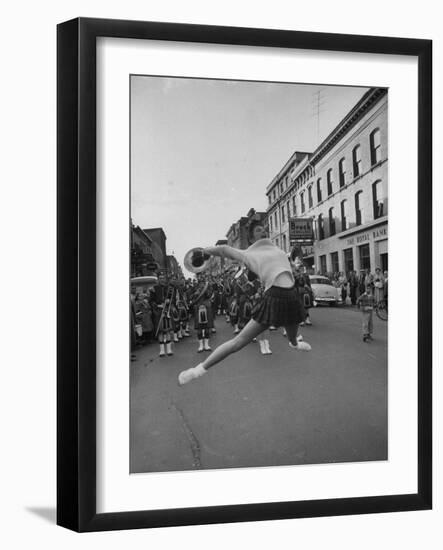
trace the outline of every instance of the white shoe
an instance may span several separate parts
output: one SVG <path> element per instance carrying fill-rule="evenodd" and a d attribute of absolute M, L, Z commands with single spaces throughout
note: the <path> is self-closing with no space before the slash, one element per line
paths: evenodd
<path fill-rule="evenodd" d="M 198 353 L 202 352 L 204 349 L 203 344 L 203 340 L 199 340 L 199 342 Z"/>
<path fill-rule="evenodd" d="M 204 348 L 203 346 L 204 351 L 211 351 L 211 348 L 209 344 L 209 340 L 208 339 L 204 339 Z"/>
<path fill-rule="evenodd" d="M 272 350 L 270 349 L 270 345 L 268 340 L 266 338 L 264 341 L 264 345 L 265 353 L 268 354 L 272 354 Z"/>
<path fill-rule="evenodd" d="M 286 329 L 283 329 L 283 334 L 282 332 L 283 336 L 287 337 L 285 336 L 287 336 L 287 332 Z"/>
<path fill-rule="evenodd" d="M 259 340 L 260 350 L 260 351 L 262 354 L 266 354 L 267 353 L 265 348 L 264 341 L 265 340 Z"/>
<path fill-rule="evenodd" d="M 172 356 L 173 355 L 172 344 L 171 342 L 170 342 L 166 344 L 166 352 L 168 356 Z"/>
<path fill-rule="evenodd" d="M 164 357 L 165 355 L 165 346 L 164 344 L 160 344 L 160 348 L 159 357 Z"/>
<path fill-rule="evenodd" d="M 174 333 L 173 340 L 176 344 L 178 341 L 178 337 L 177 333 Z"/>
<path fill-rule="evenodd" d="M 236 325 L 235 327 L 234 334 L 238 334 L 240 331 L 239 327 Z"/>
<path fill-rule="evenodd" d="M 305 322 L 306 326 L 312 326 L 312 323 L 310 319 L 308 318 Z"/>
<path fill-rule="evenodd" d="M 298 341 L 297 345 L 295 347 L 290 341 L 289 344 L 290 347 L 299 351 L 311 351 L 312 348 L 311 347 L 307 342 L 302 341 Z"/>
<path fill-rule="evenodd" d="M 201 363 L 195 367 L 186 370 L 181 372 L 178 377 L 178 382 L 181 386 L 201 376 L 207 372 L 203 367 Z"/>
<path fill-rule="evenodd" d="M 296 339 L 297 339 L 297 342 L 303 341 L 303 336 L 300 334 L 299 334 Z"/>

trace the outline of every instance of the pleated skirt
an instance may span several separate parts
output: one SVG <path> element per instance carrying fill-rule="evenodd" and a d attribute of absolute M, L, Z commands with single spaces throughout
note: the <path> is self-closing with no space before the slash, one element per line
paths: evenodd
<path fill-rule="evenodd" d="M 305 320 L 306 314 L 298 293 L 295 287 L 287 288 L 275 287 L 273 286 L 266 291 L 261 301 L 256 304 L 252 312 L 252 318 L 257 322 L 263 325 L 277 327 L 298 324 Z"/>

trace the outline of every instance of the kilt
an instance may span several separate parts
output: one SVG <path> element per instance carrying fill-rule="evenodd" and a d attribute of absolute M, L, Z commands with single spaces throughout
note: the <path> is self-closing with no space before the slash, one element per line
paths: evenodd
<path fill-rule="evenodd" d="M 295 287 L 287 288 L 275 287 L 273 286 L 264 293 L 263 297 L 254 307 L 252 313 L 252 318 L 257 322 L 266 326 L 273 326 L 277 327 L 298 324 L 305 320 L 306 314 Z"/>
<path fill-rule="evenodd" d="M 194 330 L 212 329 L 214 326 L 213 312 L 211 304 L 208 300 L 195 304 L 194 313 Z M 200 306 L 204 306 L 206 309 L 206 323 L 200 323 L 199 309 Z"/>

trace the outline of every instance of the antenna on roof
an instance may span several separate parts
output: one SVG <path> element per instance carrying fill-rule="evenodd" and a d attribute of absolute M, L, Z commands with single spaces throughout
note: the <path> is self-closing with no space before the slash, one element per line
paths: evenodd
<path fill-rule="evenodd" d="M 320 116 L 324 109 L 322 109 L 326 102 L 324 94 L 325 94 L 325 88 L 320 88 L 315 92 L 313 93 L 312 100 L 312 107 L 313 111 L 311 116 L 316 117 L 317 123 L 317 143 L 320 139 Z"/>

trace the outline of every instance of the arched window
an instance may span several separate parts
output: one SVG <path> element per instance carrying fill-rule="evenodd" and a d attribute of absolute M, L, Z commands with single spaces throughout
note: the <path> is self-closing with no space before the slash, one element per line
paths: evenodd
<path fill-rule="evenodd" d="M 331 236 L 335 235 L 336 231 L 335 222 L 334 207 L 331 207 L 329 210 L 329 235 Z"/>
<path fill-rule="evenodd" d="M 361 225 L 364 221 L 363 217 L 362 196 L 363 191 L 358 191 L 355 195 L 355 214 L 356 224 L 357 226 Z"/>
<path fill-rule="evenodd" d="M 373 206 L 374 219 L 378 219 L 384 215 L 384 209 L 383 196 L 382 183 L 380 179 L 372 184 Z"/>
<path fill-rule="evenodd" d="M 342 158 L 339 162 L 339 184 L 340 188 L 346 185 L 346 169 L 345 158 Z"/>
<path fill-rule="evenodd" d="M 287 214 L 287 219 L 289 220 L 291 216 L 290 207 L 290 201 L 288 200 L 286 204 Z"/>
<path fill-rule="evenodd" d="M 357 145 L 353 150 L 352 154 L 353 160 L 353 174 L 354 178 L 358 177 L 361 173 L 361 154 L 360 145 Z"/>
<path fill-rule="evenodd" d="M 312 187 L 312 185 L 309 185 L 308 190 L 308 204 L 309 208 L 312 208 L 313 204 Z"/>
<path fill-rule="evenodd" d="M 318 239 L 320 240 L 324 239 L 324 224 L 323 215 L 321 214 L 319 214 L 318 219 Z"/>
<path fill-rule="evenodd" d="M 347 206 L 347 200 L 342 200 L 341 203 L 341 230 L 344 231 L 347 229 L 347 210 L 346 212 Z"/>
<path fill-rule="evenodd" d="M 300 195 L 301 205 L 301 212 L 304 213 L 305 211 L 305 204 L 304 197 L 304 193 L 303 191 Z"/>
<path fill-rule="evenodd" d="M 381 148 L 380 135 L 380 131 L 377 127 L 370 135 L 370 147 L 371 161 L 371 165 L 377 164 L 381 159 Z"/>
<path fill-rule="evenodd" d="M 332 195 L 333 191 L 332 168 L 327 171 L 327 190 L 328 196 Z"/>
<path fill-rule="evenodd" d="M 281 217 L 282 223 L 285 223 L 285 210 L 283 205 L 281 208 Z"/>
<path fill-rule="evenodd" d="M 321 180 L 321 179 L 322 178 L 318 178 L 317 181 L 317 201 L 320 203 L 322 200 Z"/>

